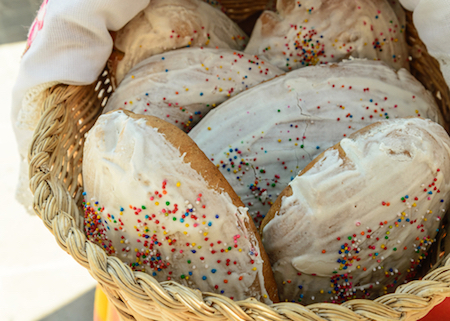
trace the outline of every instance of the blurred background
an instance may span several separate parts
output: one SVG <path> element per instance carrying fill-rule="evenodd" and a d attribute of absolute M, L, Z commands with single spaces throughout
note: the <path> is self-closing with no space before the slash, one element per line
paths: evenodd
<path fill-rule="evenodd" d="M 2 112 L 0 119 L 0 202 L 2 209 L 0 213 L 0 321 L 62 321 L 87 321 L 92 320 L 95 282 L 88 272 L 67 254 L 59 248 L 53 236 L 45 227 L 37 216 L 30 216 L 15 199 L 15 188 L 19 170 L 19 157 L 10 120 L 11 104 L 11 92 L 18 73 L 20 58 L 25 48 L 28 30 L 34 19 L 42 1 L 36 0 L 0 0 L 0 108 Z"/>

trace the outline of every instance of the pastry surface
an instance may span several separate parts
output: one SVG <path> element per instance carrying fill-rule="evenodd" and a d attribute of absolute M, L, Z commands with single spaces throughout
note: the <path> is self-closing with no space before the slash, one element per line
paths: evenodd
<path fill-rule="evenodd" d="M 316 302 L 341 302 L 356 298 L 372 299 L 386 293 L 393 292 L 397 286 L 414 279 L 416 270 L 427 255 L 430 246 L 434 241 L 442 219 L 448 209 L 448 200 L 450 184 L 450 138 L 441 126 L 431 121 L 418 118 L 384 121 L 371 125 L 345 139 L 319 156 L 289 184 L 277 200 L 262 225 L 263 243 L 272 263 L 274 273 L 279 289 L 280 299 L 308 304 Z"/>
<path fill-rule="evenodd" d="M 327 0 L 277 0 L 278 14 L 267 10 L 263 13 L 257 22 L 245 52 L 260 55 L 276 66 L 287 71 L 311 65 L 322 64 L 341 61 L 350 57 L 357 58 L 365 58 L 373 60 L 382 60 L 394 69 L 409 68 L 408 57 L 408 51 L 405 39 L 405 15 L 398 3 L 394 3 L 390 0 Z"/>
<path fill-rule="evenodd" d="M 85 146 L 83 164 L 83 176 L 85 192 L 85 231 L 88 239 L 102 246 L 109 255 L 117 256 L 134 270 L 146 272 L 159 281 L 173 281 L 203 291 L 219 293 L 236 300 L 252 297 L 267 303 L 277 300 L 276 288 L 268 259 L 260 242 L 259 236 L 245 208 L 223 177 L 186 134 L 174 126 L 155 117 L 136 115 L 127 111 L 116 111 L 101 116 L 89 134 Z"/>
<path fill-rule="evenodd" d="M 139 114 L 156 116 L 173 124 L 187 132 L 203 117 L 211 110 L 226 100 L 255 85 L 285 72 L 256 56 L 242 53 L 237 51 L 206 48 L 187 48 L 172 51 L 150 57 L 135 66 L 116 89 L 104 110 L 105 113 L 115 109 L 125 109 Z"/>
<path fill-rule="evenodd" d="M 117 32 L 114 44 L 118 51 L 122 52 L 124 56 L 118 59 L 114 64 L 116 83 L 119 84 L 132 67 L 150 56 L 172 50 L 185 47 L 206 47 L 224 49 L 228 48 L 242 50 L 247 42 L 247 36 L 236 24 L 221 11 L 200 0 L 152 0 L 149 5 L 123 28 Z"/>
<path fill-rule="evenodd" d="M 210 159 L 217 166 L 247 207 L 258 225 L 280 193 L 297 174 L 320 153 L 354 132 L 376 121 L 401 117 L 418 116 L 440 122 L 440 114 L 433 98 L 407 70 L 394 71 L 381 62 L 355 60 L 327 66 L 313 66 L 296 70 L 256 86 L 234 97 L 209 113 L 189 134 Z"/>

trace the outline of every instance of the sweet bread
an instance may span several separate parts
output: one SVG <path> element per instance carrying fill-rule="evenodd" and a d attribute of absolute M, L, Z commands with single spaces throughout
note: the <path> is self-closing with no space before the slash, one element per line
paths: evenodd
<path fill-rule="evenodd" d="M 270 11 L 265 11 L 258 20 L 255 26 L 245 52 L 258 55 L 280 68 L 287 71 L 306 66 L 340 61 L 349 57 L 382 60 L 394 69 L 408 68 L 408 51 L 405 39 L 405 15 L 396 3 L 392 4 L 392 0 L 304 0 L 300 1 L 292 0 L 278 0 L 277 4 L 278 14 Z"/>
<path fill-rule="evenodd" d="M 304 304 L 327 301 L 340 303 L 349 299 L 360 298 L 371 299 L 395 290 L 397 286 L 412 280 L 425 257 L 441 225 L 440 221 L 449 207 L 448 199 L 450 184 L 450 138 L 441 126 L 429 120 L 411 118 L 383 121 L 369 126 L 349 136 L 320 155 L 301 172 L 281 194 L 261 225 L 263 243 L 271 261 L 281 300 L 295 301 Z"/>
<path fill-rule="evenodd" d="M 212 109 L 229 98 L 257 84 L 283 73 L 283 71 L 256 56 L 245 54 L 237 51 L 206 48 L 187 48 L 171 51 L 150 57 L 135 66 L 117 88 L 109 100 L 105 108 L 104 113 L 117 109 L 125 109 L 140 114 L 156 116 L 173 124 L 187 132 L 203 117 Z"/>
<path fill-rule="evenodd" d="M 402 29 L 403 31 L 406 27 L 406 17 L 405 10 L 401 4 L 399 0 L 386 0 L 389 4 L 393 10 L 397 17 L 399 25 Z"/>
<path fill-rule="evenodd" d="M 315 66 L 298 69 L 254 87 L 234 97 L 209 113 L 189 134 L 202 150 L 220 170 L 247 207 L 258 225 L 279 194 L 298 173 L 320 153 L 354 132 L 378 120 L 412 116 L 419 116 L 441 122 L 439 110 L 431 94 L 404 68 L 396 72 L 381 62 L 356 60 L 331 65 Z"/>
<path fill-rule="evenodd" d="M 202 291 L 220 293 L 232 299 L 239 300 L 251 297 L 269 303 L 277 300 L 276 288 L 268 259 L 260 242 L 259 235 L 245 208 L 224 178 L 189 137 L 176 127 L 156 117 L 136 115 L 128 111 L 114 111 L 100 117 L 88 135 L 84 148 L 83 177 L 85 192 L 85 229 L 88 239 L 101 245 L 108 254 L 117 256 L 135 270 L 148 273 L 160 282 L 171 280 Z"/>
<path fill-rule="evenodd" d="M 221 11 L 200 0 L 152 0 L 148 6 L 124 27 L 116 33 L 114 42 L 116 53 L 111 64 L 116 84 L 120 83 L 123 78 L 133 66 L 150 56 L 183 47 L 201 46 L 213 48 L 242 50 L 247 42 L 247 36 L 238 26 Z"/>

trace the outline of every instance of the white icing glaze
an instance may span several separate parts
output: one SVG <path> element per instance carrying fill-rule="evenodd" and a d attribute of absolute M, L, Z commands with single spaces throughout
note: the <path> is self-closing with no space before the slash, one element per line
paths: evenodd
<path fill-rule="evenodd" d="M 405 11 L 400 2 L 398 1 L 400 0 L 386 0 L 392 8 L 398 19 L 398 22 L 400 26 L 405 26 L 403 29 L 406 28 L 406 19 Z"/>
<path fill-rule="evenodd" d="M 118 84 L 133 66 L 152 55 L 179 48 L 193 46 L 201 46 L 224 49 L 228 48 L 242 50 L 247 42 L 247 36 L 235 23 L 219 10 L 199 0 L 152 0 L 147 8 L 130 21 L 126 26 L 117 32 L 115 43 L 116 48 L 126 54 L 118 64 L 116 71 L 116 80 Z"/>
<path fill-rule="evenodd" d="M 278 14 L 268 11 L 264 12 L 258 20 L 253 31 L 247 47 L 245 51 L 265 58 L 275 65 L 287 71 L 310 65 L 338 62 L 351 56 L 357 58 L 365 58 L 384 61 L 394 69 L 408 68 L 408 53 L 404 33 L 404 14 L 398 18 L 395 12 L 400 13 L 398 4 L 392 4 L 394 11 L 387 0 L 352 0 L 348 1 L 334 0 L 278 0 L 277 4 Z"/>
<path fill-rule="evenodd" d="M 165 120 L 188 132 L 203 116 L 204 116 L 213 108 L 233 96 L 252 86 L 283 73 L 283 71 L 260 59 L 256 56 L 246 54 L 235 51 L 204 48 L 181 49 L 150 57 L 134 67 L 117 88 L 105 108 L 104 113 L 120 108 L 133 111 L 134 113 L 155 116 Z"/>
<path fill-rule="evenodd" d="M 257 226 L 279 194 L 298 173 L 321 152 L 337 143 L 343 138 L 373 122 L 384 119 L 419 115 L 440 122 L 440 115 L 433 98 L 413 76 L 403 69 L 396 72 L 380 62 L 356 60 L 327 66 L 316 66 L 299 69 L 254 87 L 229 100 L 209 113 L 189 134 L 203 151 L 219 168 L 249 210 Z"/>
<path fill-rule="evenodd" d="M 105 244 L 107 253 L 118 257 L 128 264 L 140 263 L 132 269 L 142 270 L 152 275 L 159 281 L 172 280 L 193 288 L 218 293 L 239 300 L 252 296 L 268 303 L 262 270 L 263 263 L 255 235 L 248 232 L 244 225 L 247 209 L 234 206 L 229 195 L 225 192 L 219 193 L 209 188 L 203 177 L 183 161 L 184 156 L 154 128 L 147 125 L 145 119 L 131 119 L 120 110 L 100 117 L 88 135 L 84 149 L 83 172 L 86 208 L 85 229 L 89 239 L 100 244 Z"/>
<path fill-rule="evenodd" d="M 325 301 L 341 302 L 351 298 L 373 298 L 388 292 L 393 292 L 398 285 L 413 278 L 417 267 L 433 241 L 440 226 L 440 221 L 448 208 L 448 199 L 450 188 L 450 138 L 442 127 L 432 121 L 416 118 L 385 121 L 366 132 L 341 140 L 340 145 L 346 156 L 340 156 L 338 150 L 331 148 L 324 153 L 311 168 L 294 179 L 289 185 L 292 189 L 292 195 L 283 197 L 276 215 L 263 229 L 263 243 L 271 261 L 281 300 L 291 300 L 306 304 Z"/>

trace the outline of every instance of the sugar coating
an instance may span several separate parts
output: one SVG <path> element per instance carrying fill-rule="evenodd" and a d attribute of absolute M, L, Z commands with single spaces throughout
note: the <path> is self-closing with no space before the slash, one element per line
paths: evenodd
<path fill-rule="evenodd" d="M 334 0 L 279 0 L 277 4 L 278 14 L 267 10 L 261 15 L 257 22 L 245 52 L 260 55 L 275 65 L 287 71 L 307 66 L 332 62 L 338 62 L 349 57 L 382 60 L 394 69 L 408 68 L 408 51 L 405 39 L 405 15 L 399 4 L 384 0 L 352 0 L 348 1 Z"/>
<path fill-rule="evenodd" d="M 83 163 L 85 230 L 88 239 L 98 244 L 110 255 L 117 256 L 134 270 L 148 273 L 159 281 L 173 281 L 203 291 L 219 293 L 237 301 L 251 296 L 267 303 L 271 302 L 264 287 L 263 264 L 257 239 L 244 225 L 248 217 L 246 208 L 235 206 L 227 193 L 213 190 L 200 174 L 183 161 L 184 156 L 156 129 L 147 125 L 145 119 L 134 120 L 120 110 L 109 114 L 102 115 L 88 135 L 85 146 Z"/>
<path fill-rule="evenodd" d="M 429 92 L 405 69 L 395 72 L 382 62 L 355 60 L 327 66 L 313 66 L 296 70 L 250 89 L 231 99 L 209 113 L 189 134 L 202 150 L 221 171 L 249 210 L 257 226 L 264 217 L 279 194 L 296 175 L 320 153 L 354 132 L 376 121 L 401 117 L 418 116 L 436 121 L 441 121 L 437 105 Z"/>
<path fill-rule="evenodd" d="M 187 132 L 212 109 L 216 107 L 226 100 L 255 85 L 285 72 L 258 57 L 233 50 L 204 48 L 187 48 L 168 52 L 150 57 L 137 65 L 130 71 L 114 92 L 104 110 L 105 113 L 115 109 L 126 109 L 138 114 L 150 115 L 158 117 L 173 124 Z"/>
<path fill-rule="evenodd" d="M 210 5 L 200 0 L 152 0 L 149 5 L 123 28 L 117 32 L 114 44 L 117 49 L 125 54 L 122 60 L 118 63 L 116 71 L 116 80 L 119 84 L 132 67 L 143 60 L 153 55 L 180 48 L 195 46 L 199 47 L 203 46 L 213 48 L 242 50 L 247 42 L 247 35 L 229 18 L 224 13 Z"/>
<path fill-rule="evenodd" d="M 393 292 L 397 286 L 414 279 L 417 269 L 426 257 L 440 227 L 440 222 L 449 206 L 448 198 L 450 189 L 450 138 L 443 128 L 432 121 L 415 118 L 384 121 L 364 133 L 345 138 L 340 142 L 341 152 L 336 148 L 327 149 L 309 170 L 305 170 L 289 184 L 293 195 L 283 197 L 274 217 L 263 229 L 263 243 L 271 261 L 281 300 L 300 302 L 306 304 L 317 302 L 341 302 L 356 298 L 372 299 L 386 293 Z"/>

